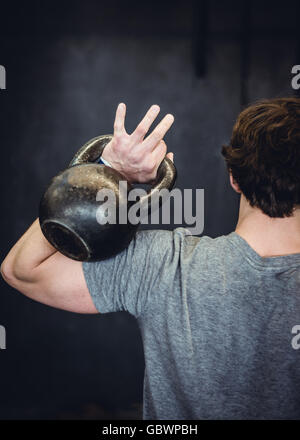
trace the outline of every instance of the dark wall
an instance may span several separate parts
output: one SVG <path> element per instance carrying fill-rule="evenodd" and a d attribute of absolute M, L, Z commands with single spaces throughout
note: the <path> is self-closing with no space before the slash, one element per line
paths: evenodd
<path fill-rule="evenodd" d="M 238 211 L 238 198 L 230 188 L 220 149 L 229 139 L 232 126 L 237 114 L 245 104 L 256 99 L 292 95 L 290 83 L 292 65 L 300 63 L 299 43 L 297 33 L 297 2 L 229 1 L 164 1 L 107 1 L 15 2 L 1 6 L 0 64 L 7 68 L 7 90 L 0 92 L 1 204 L 1 259 L 36 217 L 39 199 L 49 179 L 66 166 L 77 149 L 89 139 L 97 135 L 111 132 L 117 103 L 124 101 L 127 105 L 127 130 L 131 132 L 150 105 L 155 103 L 161 106 L 161 117 L 168 112 L 174 114 L 175 122 L 165 141 L 174 153 L 179 176 L 177 184 L 179 188 L 205 188 L 205 220 L 204 235 L 215 236 L 228 233 L 234 229 Z M 0 350 L 0 418 L 135 418 L 141 416 L 143 370 L 144 366 L 141 340 L 135 320 L 125 313 L 85 316 L 52 309 L 30 301 L 1 281 L 0 322 L 7 329 L 7 350 Z"/>

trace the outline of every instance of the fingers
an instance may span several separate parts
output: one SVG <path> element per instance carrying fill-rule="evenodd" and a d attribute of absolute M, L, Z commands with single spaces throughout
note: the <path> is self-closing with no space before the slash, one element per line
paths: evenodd
<path fill-rule="evenodd" d="M 168 152 L 170 153 L 166 154 L 167 150 L 167 146 L 163 139 L 157 145 L 153 151 L 152 156 L 156 164 L 157 163 L 159 165 L 166 155 L 174 164 L 174 153 L 172 152 Z"/>
<path fill-rule="evenodd" d="M 167 114 L 161 121 L 153 131 L 143 142 L 143 146 L 148 150 L 154 150 L 159 142 L 162 140 L 166 133 L 172 125 L 174 121 L 174 116 L 170 114 Z"/>
<path fill-rule="evenodd" d="M 157 170 L 164 158 L 167 157 L 173 162 L 174 156 L 172 152 L 166 154 L 167 150 L 167 145 L 162 139 L 155 148 L 151 155 L 151 158 L 149 162 L 150 167 L 152 170 L 151 180 L 152 178 L 152 180 L 156 178 Z M 152 169 L 151 162 L 153 164 L 155 164 Z"/>
<path fill-rule="evenodd" d="M 168 157 L 174 164 L 174 154 L 171 152 L 167 154 L 166 157 Z"/>
<path fill-rule="evenodd" d="M 125 128 L 124 123 L 125 125 L 126 106 L 124 103 L 120 103 L 117 108 L 116 113 L 114 124 L 114 135 L 117 136 L 121 135 L 124 132 Z"/>
<path fill-rule="evenodd" d="M 161 163 L 165 156 L 167 151 L 167 146 L 166 144 L 162 139 L 157 145 L 153 151 L 152 155 L 151 155 L 158 167 L 160 163 Z"/>
<path fill-rule="evenodd" d="M 141 141 L 144 137 L 148 131 L 150 127 L 160 111 L 160 107 L 157 105 L 152 105 L 142 120 L 131 135 L 132 141 L 135 143 Z"/>

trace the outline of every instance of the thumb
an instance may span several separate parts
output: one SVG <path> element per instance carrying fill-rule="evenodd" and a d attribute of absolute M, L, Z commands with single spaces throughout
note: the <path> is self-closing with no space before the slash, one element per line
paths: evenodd
<path fill-rule="evenodd" d="M 167 154 L 166 157 L 168 157 L 174 164 L 174 154 L 171 152 Z"/>

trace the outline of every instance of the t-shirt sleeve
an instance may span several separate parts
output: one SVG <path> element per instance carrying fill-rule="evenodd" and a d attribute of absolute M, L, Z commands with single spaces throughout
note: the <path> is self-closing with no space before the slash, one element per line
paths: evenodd
<path fill-rule="evenodd" d="M 82 263 L 85 280 L 95 306 L 100 313 L 106 313 L 120 311 L 126 311 L 137 317 L 145 311 L 150 301 L 155 300 L 155 295 L 163 294 L 171 287 L 175 277 L 183 238 L 180 232 L 184 228 L 178 228 L 173 231 L 158 230 L 138 231 L 128 248 L 116 256 L 103 261 Z"/>

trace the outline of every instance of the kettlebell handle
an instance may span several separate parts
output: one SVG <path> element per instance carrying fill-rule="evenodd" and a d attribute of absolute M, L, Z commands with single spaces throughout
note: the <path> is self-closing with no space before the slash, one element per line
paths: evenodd
<path fill-rule="evenodd" d="M 103 135 L 91 139 L 82 146 L 77 152 L 69 164 L 69 167 L 86 163 L 94 163 L 98 161 L 102 154 L 105 147 L 111 140 L 113 136 L 111 135 Z"/>
<path fill-rule="evenodd" d="M 141 198 L 139 203 L 144 206 L 147 204 L 150 206 L 151 200 L 151 196 L 163 189 L 171 190 L 175 183 L 177 175 L 176 169 L 173 163 L 169 158 L 165 157 L 158 168 L 156 178 L 146 195 Z M 91 139 L 80 148 L 70 163 L 69 167 L 86 163 L 94 163 L 99 160 L 105 147 L 111 140 L 113 136 L 109 134 L 105 135 L 102 135 Z"/>

